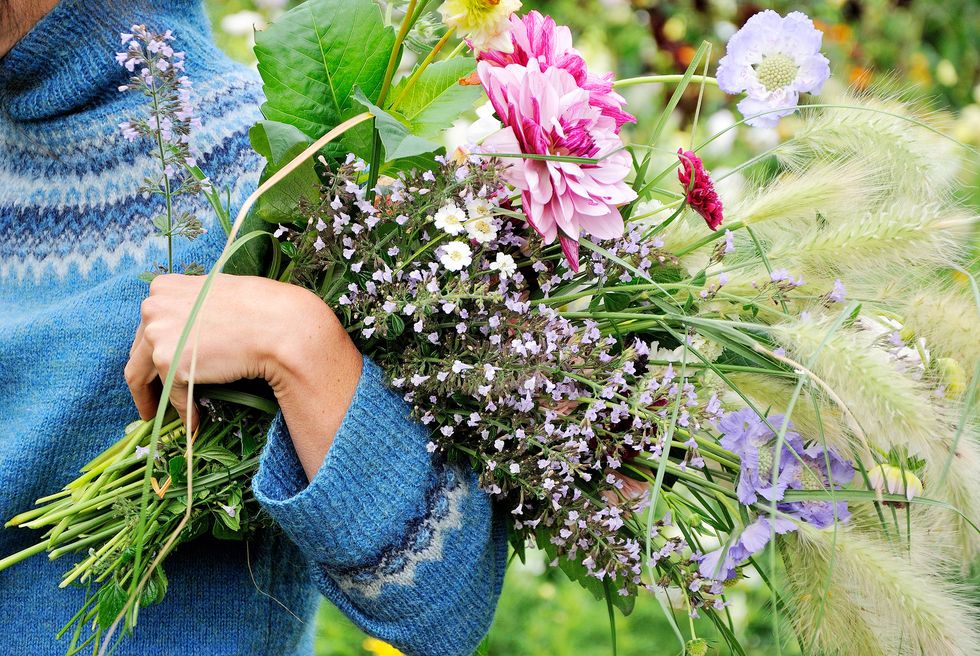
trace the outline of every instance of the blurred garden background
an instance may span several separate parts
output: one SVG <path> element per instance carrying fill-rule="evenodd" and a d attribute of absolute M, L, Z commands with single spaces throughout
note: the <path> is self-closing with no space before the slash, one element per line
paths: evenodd
<path fill-rule="evenodd" d="M 824 34 L 824 53 L 831 59 L 833 78 L 824 95 L 832 97 L 846 90 L 913 94 L 922 100 L 952 137 L 971 146 L 980 146 L 980 1 L 971 0 L 798 0 L 794 2 L 738 2 L 731 0 L 555 0 L 547 2 L 525 0 L 524 7 L 542 10 L 573 29 L 577 45 L 594 71 L 614 71 L 618 77 L 684 72 L 701 41 L 712 43 L 712 73 L 728 38 L 756 11 L 771 7 L 782 13 L 798 9 L 810 15 Z M 530 553 L 526 563 L 512 562 L 492 630 L 483 652 L 494 656 L 553 655 L 558 656 L 611 654 L 609 622 L 605 603 L 546 567 L 540 553 Z M 745 580 L 731 591 L 733 622 L 739 629 L 749 656 L 800 654 L 787 626 L 780 631 L 768 611 L 769 593 L 760 580 Z M 669 158 L 678 147 L 698 143 L 738 122 L 733 101 L 714 88 L 706 88 L 698 112 L 699 90 L 693 84 L 672 117 L 672 127 L 656 146 Z M 260 29 L 295 2 L 287 0 L 208 0 L 217 41 L 233 57 L 250 64 L 253 29 Z M 681 650 L 661 607 L 670 607 L 670 599 L 641 598 L 630 617 L 616 617 L 619 655 L 674 654 Z M 702 152 L 706 165 L 717 177 L 793 133 L 796 122 L 788 118 L 774 130 L 739 128 L 727 131 Z M 387 655 L 399 653 L 377 640 L 369 639 L 328 603 L 323 604 L 317 629 L 318 656 Z M 641 127 L 624 133 L 629 141 L 642 142 L 673 88 L 647 84 L 622 90 Z M 747 170 L 726 176 L 721 187 L 722 200 L 760 172 Z M 980 171 L 965 168 L 961 172 L 973 206 L 980 206 Z M 449 144 L 466 142 L 466 123 L 459 122 L 446 134 Z M 711 626 L 698 622 L 698 633 L 712 642 L 711 654 L 728 653 L 717 646 Z M 687 623 L 685 610 L 677 611 L 678 621 Z M 748 608 L 760 609 L 757 614 L 743 615 Z"/>

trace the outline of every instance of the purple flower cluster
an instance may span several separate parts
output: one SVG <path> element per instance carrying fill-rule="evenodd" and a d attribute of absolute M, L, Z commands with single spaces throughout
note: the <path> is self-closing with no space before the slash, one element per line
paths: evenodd
<path fill-rule="evenodd" d="M 130 32 L 121 34 L 120 39 L 126 50 L 116 54 L 116 61 L 132 74 L 129 83 L 119 87 L 119 92 L 138 92 L 148 97 L 149 112 L 145 117 L 132 117 L 118 125 L 123 135 L 129 142 L 148 137 L 153 144 L 151 152 L 160 159 L 160 177 L 156 179 L 148 178 L 141 190 L 145 197 L 155 194 L 170 197 L 182 194 L 191 194 L 210 189 L 210 183 L 190 174 L 188 169 L 197 167 L 197 160 L 191 148 L 191 133 L 193 128 L 200 127 L 200 119 L 195 116 L 191 102 L 192 83 L 185 73 L 184 53 L 173 49 L 172 44 L 175 38 L 170 29 L 161 34 L 152 33 L 144 25 L 133 25 Z M 159 217 L 153 221 L 160 233 L 168 238 L 177 235 L 192 239 L 205 232 L 200 222 L 194 215 L 183 215 Z"/>
<path fill-rule="evenodd" d="M 352 158 L 326 175 L 320 203 L 303 203 L 304 225 L 283 227 L 276 233 L 295 247 L 293 281 L 318 291 L 337 312 L 361 350 L 376 360 L 414 409 L 415 416 L 432 430 L 431 452 L 465 454 L 479 467 L 482 486 L 510 510 L 514 530 L 552 553 L 556 564 L 564 559 L 580 562 L 591 577 L 611 580 L 625 596 L 642 584 L 643 546 L 634 518 L 647 504 L 644 485 L 619 473 L 627 465 L 661 457 L 675 401 L 680 425 L 691 435 L 718 420 L 721 408 L 717 397 L 702 398 L 692 381 L 681 378 L 672 365 L 650 364 L 651 345 L 640 338 L 627 341 L 604 332 L 595 320 L 565 318 L 548 303 L 549 292 L 562 293 L 583 280 L 627 282 L 666 261 L 660 246 L 633 230 L 609 248 L 627 267 L 596 256 L 581 275 L 558 265 L 559 255 L 532 257 L 522 223 L 511 210 L 497 160 L 475 158 L 462 162 L 443 161 L 435 170 L 381 180 L 372 199 L 362 185 L 364 163 Z M 698 577 L 690 548 L 682 538 L 662 535 L 663 522 L 654 527 L 652 565 L 686 586 Z M 673 442 L 680 468 L 701 468 L 705 462 L 693 437 Z M 475 208 L 492 217 L 492 230 L 472 231 L 463 208 Z M 451 268 L 445 265 L 440 250 L 448 243 L 466 251 L 470 261 Z M 693 607 L 716 603 L 709 585 L 690 592 Z M 502 256 L 516 263 L 507 276 L 495 264 Z"/>
<path fill-rule="evenodd" d="M 704 556 L 701 562 L 701 574 L 707 578 L 726 579 L 734 577 L 736 566 L 764 547 L 773 533 L 782 534 L 795 530 L 798 521 L 806 522 L 818 528 L 826 528 L 849 517 L 846 503 L 814 500 L 783 501 L 787 490 L 814 490 L 835 489 L 850 482 L 854 475 L 853 465 L 825 446 L 814 443 L 807 446 L 800 435 L 788 424 L 779 450 L 778 432 L 784 429 L 784 417 L 778 414 L 763 418 L 748 408 L 726 414 L 717 426 L 722 434 L 720 444 L 740 457 L 741 468 L 736 491 L 739 501 L 746 505 L 756 504 L 761 513 L 768 513 L 768 502 L 776 502 L 776 515 L 762 514 L 742 531 L 729 545 Z"/>

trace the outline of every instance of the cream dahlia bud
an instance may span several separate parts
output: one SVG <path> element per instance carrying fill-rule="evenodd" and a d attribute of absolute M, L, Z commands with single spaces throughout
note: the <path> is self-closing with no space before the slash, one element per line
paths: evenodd
<path fill-rule="evenodd" d="M 454 28 L 468 40 L 475 51 L 479 52 L 493 50 L 508 53 L 513 50 L 510 34 L 510 16 L 521 7 L 521 0 L 447 0 L 439 9 L 446 27 Z"/>
<path fill-rule="evenodd" d="M 903 495 L 910 501 L 917 496 L 921 496 L 923 492 L 923 486 L 919 478 L 911 472 L 889 464 L 879 464 L 868 471 L 869 482 L 874 490 L 881 493 Z"/>
<path fill-rule="evenodd" d="M 967 380 L 966 373 L 958 361 L 952 358 L 944 357 L 935 360 L 935 365 L 940 375 L 940 379 L 945 386 L 945 396 L 949 399 L 956 399 L 962 396 L 966 390 L 968 381 Z"/>

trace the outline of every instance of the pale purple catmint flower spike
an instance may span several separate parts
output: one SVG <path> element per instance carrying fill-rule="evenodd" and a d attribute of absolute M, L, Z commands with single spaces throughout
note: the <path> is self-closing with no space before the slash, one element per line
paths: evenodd
<path fill-rule="evenodd" d="M 770 9 L 752 16 L 728 42 L 725 56 L 720 60 L 717 72 L 717 82 L 723 91 L 730 94 L 746 93 L 746 97 L 738 104 L 739 112 L 750 118 L 745 122 L 756 127 L 775 127 L 780 118 L 796 111 L 801 93 L 819 94 L 830 75 L 829 62 L 820 52 L 822 34 L 804 13 L 793 12 L 784 17 Z"/>

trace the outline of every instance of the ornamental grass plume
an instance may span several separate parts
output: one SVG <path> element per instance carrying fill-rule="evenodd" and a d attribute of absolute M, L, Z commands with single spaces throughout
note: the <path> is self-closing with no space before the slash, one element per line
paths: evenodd
<path fill-rule="evenodd" d="M 968 291 L 934 283 L 897 299 L 898 309 L 907 328 L 925 339 L 935 353 L 955 359 L 966 372 L 972 372 L 980 360 L 980 340 L 977 336 L 977 326 L 980 319 L 980 311 L 975 300 Z"/>
<path fill-rule="evenodd" d="M 817 213 L 824 218 L 838 218 L 845 220 L 873 208 L 887 188 L 887 181 L 882 179 L 878 165 L 871 159 L 858 160 L 838 160 L 827 162 L 815 162 L 801 171 L 788 171 L 774 177 L 756 191 L 740 200 L 729 214 L 749 226 L 779 222 L 780 225 L 794 225 L 798 222 L 808 223 L 817 220 Z"/>
<path fill-rule="evenodd" d="M 783 165 L 794 170 L 802 170 L 816 160 L 830 161 L 873 154 L 894 188 L 911 196 L 945 196 L 957 178 L 959 154 L 955 144 L 931 130 L 945 130 L 947 122 L 940 113 L 928 111 L 927 107 L 909 96 L 884 89 L 873 89 L 863 94 L 839 93 L 827 99 L 826 103 L 840 106 L 803 111 L 801 125 L 792 138 L 779 146 L 775 152 Z"/>
<path fill-rule="evenodd" d="M 930 200 L 905 199 L 893 201 L 870 208 L 862 213 L 856 212 L 847 218 L 821 214 L 821 221 L 782 223 L 777 230 L 767 231 L 773 240 L 768 255 L 769 259 L 813 279 L 833 280 L 839 277 L 846 283 L 865 277 L 870 270 L 877 279 L 885 271 L 908 273 L 911 268 L 932 268 L 959 260 L 967 230 L 973 220 L 967 213 Z"/>
<path fill-rule="evenodd" d="M 916 379 L 882 345 L 875 333 L 857 326 L 830 331 L 834 317 L 802 318 L 771 327 L 772 334 L 797 362 L 804 363 L 834 391 L 858 425 L 851 429 L 860 431 L 871 447 L 885 452 L 894 451 L 920 457 L 925 461 L 924 483 L 929 497 L 946 502 L 964 514 L 950 520 L 957 528 L 959 553 L 964 563 L 970 563 L 980 551 L 980 538 L 971 524 L 980 526 L 980 457 L 975 424 L 971 422 L 962 427 L 957 444 L 953 442 L 961 416 L 924 378 Z"/>
<path fill-rule="evenodd" d="M 888 450 L 897 447 L 907 447 L 908 453 L 928 459 L 946 453 L 939 437 L 954 420 L 949 408 L 943 405 L 923 382 L 912 377 L 897 366 L 891 354 L 876 341 L 879 335 L 859 325 L 832 330 L 835 316 L 819 316 L 799 318 L 775 325 L 771 329 L 772 334 L 794 360 L 804 364 L 825 382 L 842 400 L 873 446 Z"/>
<path fill-rule="evenodd" d="M 972 653 L 978 639 L 976 610 L 963 597 L 961 591 L 937 574 L 944 568 L 928 549 L 912 548 L 877 538 L 854 527 L 839 527 L 833 531 L 821 531 L 803 525 L 798 532 L 784 541 L 783 556 L 793 567 L 786 567 L 786 576 L 792 592 L 790 599 L 793 620 L 806 651 L 828 655 L 879 654 L 946 656 L 965 656 Z M 916 535 L 913 540 L 929 538 Z"/>

